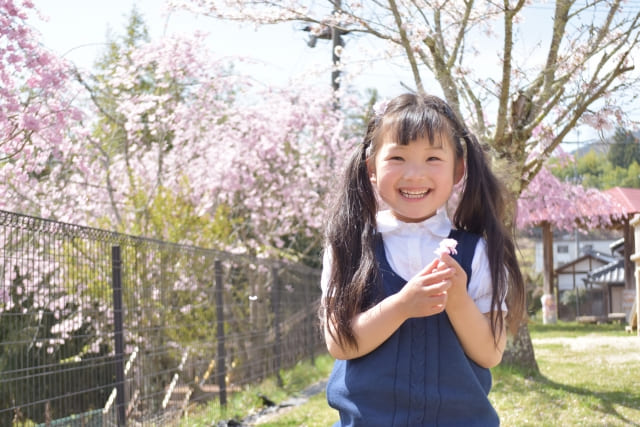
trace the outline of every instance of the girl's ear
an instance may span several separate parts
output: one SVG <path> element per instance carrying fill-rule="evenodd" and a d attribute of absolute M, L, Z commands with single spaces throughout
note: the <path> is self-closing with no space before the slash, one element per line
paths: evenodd
<path fill-rule="evenodd" d="M 458 184 L 463 177 L 464 177 L 465 171 L 465 163 L 463 159 L 458 159 L 455 166 L 454 173 L 454 184 Z"/>
<path fill-rule="evenodd" d="M 376 184 L 377 180 L 376 181 L 375 167 L 375 163 L 374 159 L 370 158 L 366 159 L 366 164 L 369 177 L 372 184 Z"/>

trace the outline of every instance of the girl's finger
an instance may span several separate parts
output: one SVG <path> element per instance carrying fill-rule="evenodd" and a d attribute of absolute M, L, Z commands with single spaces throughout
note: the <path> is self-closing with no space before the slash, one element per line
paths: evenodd
<path fill-rule="evenodd" d="M 439 260 L 440 259 L 436 258 L 419 272 L 418 275 L 425 275 L 433 273 L 437 268 L 438 266 Z"/>
<path fill-rule="evenodd" d="M 452 280 L 443 280 L 436 283 L 427 284 L 423 284 L 423 289 L 427 290 L 430 295 L 437 295 L 442 293 L 446 293 L 446 291 L 450 288 L 452 284 Z"/>

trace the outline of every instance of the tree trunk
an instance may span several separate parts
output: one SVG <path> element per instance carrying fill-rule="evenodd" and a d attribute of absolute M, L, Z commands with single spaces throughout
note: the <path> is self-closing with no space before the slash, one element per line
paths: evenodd
<path fill-rule="evenodd" d="M 553 235 L 551 222 L 543 221 L 541 225 L 543 234 L 543 246 L 544 274 L 542 304 L 543 324 L 553 324 L 557 323 L 557 307 L 556 294 L 554 288 L 554 273 L 553 250 Z"/>
<path fill-rule="evenodd" d="M 514 337 L 510 337 L 508 341 L 507 346 L 503 355 L 502 363 L 517 367 L 528 375 L 532 375 L 538 373 L 539 369 L 536 361 L 533 347 L 526 320 L 521 325 L 517 333 Z"/>
<path fill-rule="evenodd" d="M 635 284 L 634 275 L 635 273 L 635 266 L 631 258 L 634 253 L 635 239 L 634 231 L 630 224 L 630 218 L 628 217 L 624 219 L 623 228 L 624 245 L 623 248 L 624 266 L 625 290 L 635 290 Z"/>

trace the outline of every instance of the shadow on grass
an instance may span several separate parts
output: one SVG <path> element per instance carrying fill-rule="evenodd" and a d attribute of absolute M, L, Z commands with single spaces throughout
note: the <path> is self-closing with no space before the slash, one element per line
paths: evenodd
<path fill-rule="evenodd" d="M 569 405 L 578 400 L 575 404 L 584 406 L 591 410 L 617 419 L 629 426 L 640 426 L 640 420 L 627 418 L 624 414 L 620 413 L 616 406 L 623 406 L 633 410 L 640 410 L 640 389 L 617 391 L 603 391 L 570 385 L 557 382 L 537 372 L 524 371 L 517 367 L 509 365 L 501 365 L 493 370 L 495 382 L 494 392 L 502 391 L 509 394 L 518 393 L 524 395 L 532 393 L 541 398 L 535 400 L 540 404 L 547 402 L 550 407 L 555 406 Z M 571 400 L 570 395 L 576 398 Z"/>

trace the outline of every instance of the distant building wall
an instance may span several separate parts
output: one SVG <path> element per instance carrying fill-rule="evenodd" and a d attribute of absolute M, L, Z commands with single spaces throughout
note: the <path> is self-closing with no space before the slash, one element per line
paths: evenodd
<path fill-rule="evenodd" d="M 583 240 L 579 239 L 578 246 L 579 244 L 580 254 L 576 249 L 576 240 L 554 239 L 553 246 L 553 252 L 554 269 L 558 267 L 574 260 L 584 253 L 585 250 L 589 249 L 609 255 L 611 254 L 610 245 L 616 240 Z M 540 273 L 543 271 L 543 249 L 542 242 L 538 241 L 535 245 L 535 272 Z"/>
<path fill-rule="evenodd" d="M 556 272 L 556 282 L 558 291 L 571 290 L 575 288 L 585 288 L 585 283 L 583 279 L 587 277 L 588 272 L 599 267 L 601 267 L 607 264 L 606 262 L 590 257 L 591 258 L 586 258 L 572 264 L 561 270 Z"/>

